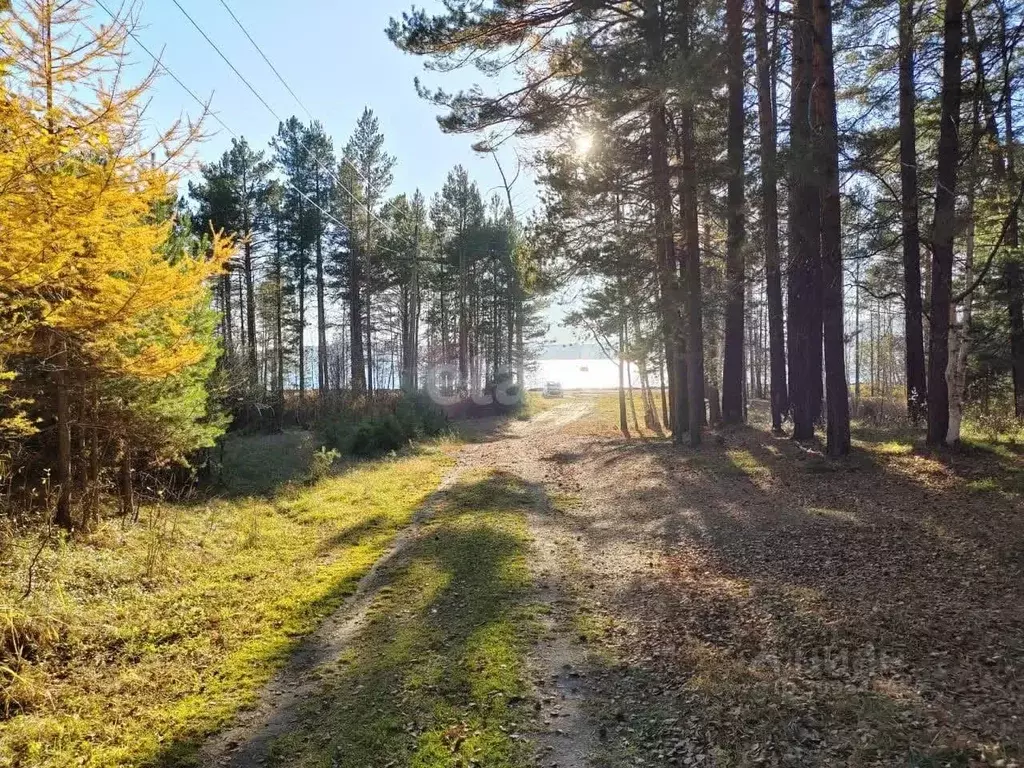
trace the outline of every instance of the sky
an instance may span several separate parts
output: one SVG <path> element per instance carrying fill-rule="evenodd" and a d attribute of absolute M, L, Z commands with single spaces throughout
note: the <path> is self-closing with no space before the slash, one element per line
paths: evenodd
<path fill-rule="evenodd" d="M 225 0 L 304 105 L 323 124 L 340 152 L 365 106 L 371 108 L 379 118 L 388 151 L 398 159 L 392 192 L 410 192 L 419 188 L 429 197 L 442 186 L 449 170 L 458 163 L 466 167 L 485 195 L 502 182 L 493 160 L 470 150 L 475 137 L 443 135 L 436 123 L 438 109 L 417 96 L 413 80 L 420 75 L 426 85 L 455 90 L 476 83 L 486 86 L 486 78 L 476 70 L 447 74 L 425 71 L 423 58 L 402 53 L 384 34 L 390 18 L 412 8 L 412 0 Z M 254 96 L 171 0 L 144 0 L 139 38 L 200 98 L 212 98 L 212 108 L 230 129 L 258 147 L 265 147 L 277 128 L 278 119 Z M 229 15 L 219 0 L 177 0 L 283 120 L 292 115 L 308 120 L 305 110 L 290 95 Z M 170 76 L 159 79 L 148 114 L 155 124 L 166 125 L 184 113 L 194 117 L 201 109 Z M 231 136 L 212 120 L 207 125 L 218 132 L 200 148 L 200 159 L 213 160 L 229 147 Z M 535 200 L 532 183 L 525 174 L 515 188 L 514 204 L 520 216 L 528 213 Z M 500 155 L 507 171 L 514 172 L 518 160 L 511 146 Z M 152 63 L 143 50 L 135 51 L 139 66 Z M 419 7 L 440 6 L 437 0 L 419 1 Z M 110 9 L 117 0 L 107 0 Z"/>
<path fill-rule="evenodd" d="M 477 84 L 493 90 L 498 85 L 474 69 L 450 73 L 429 72 L 422 58 L 402 53 L 384 34 L 389 20 L 412 8 L 412 0 L 224 0 L 302 102 L 298 104 L 234 22 L 220 0 L 177 0 L 277 114 L 273 115 L 245 85 L 172 0 L 144 0 L 138 39 L 201 99 L 211 99 L 211 108 L 231 130 L 259 148 L 266 147 L 281 120 L 294 115 L 308 121 L 304 107 L 323 123 L 340 153 L 365 106 L 375 111 L 386 139 L 386 150 L 397 158 L 392 193 L 422 191 L 428 199 L 441 188 L 449 171 L 457 164 L 465 166 L 485 197 L 504 192 L 494 159 L 471 151 L 476 135 L 443 135 L 437 123 L 438 109 L 418 96 L 413 82 L 418 76 L 428 88 L 441 87 L 450 92 Z M 148 115 L 152 125 L 166 127 L 181 116 L 196 117 L 202 109 L 172 78 L 164 75 L 155 85 Z M 553 298 L 547 316 L 551 343 L 570 344 L 577 336 L 561 325 L 567 293 Z M 531 173 L 525 168 L 512 190 L 517 216 L 525 219 L 537 201 Z M 198 148 L 199 160 L 215 160 L 230 146 L 231 135 L 211 119 L 206 126 L 214 134 Z M 531 147 L 509 142 L 498 154 L 510 179 Z M 136 67 L 151 67 L 152 61 L 142 48 L 135 48 Z M 416 6 L 429 9 L 440 7 L 440 0 L 419 0 Z M 117 0 L 104 0 L 112 11 Z"/>

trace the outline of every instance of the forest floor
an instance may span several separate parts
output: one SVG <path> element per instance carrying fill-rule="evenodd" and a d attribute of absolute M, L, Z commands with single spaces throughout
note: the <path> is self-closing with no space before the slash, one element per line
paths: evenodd
<path fill-rule="evenodd" d="M 857 428 L 854 455 L 840 463 L 824 458 L 819 445 L 772 437 L 755 406 L 750 427 L 711 433 L 700 450 L 680 448 L 633 425 L 631 441 L 618 433 L 615 397 L 589 394 L 539 404 L 525 418 L 464 423 L 458 439 L 387 461 L 356 465 L 315 485 L 242 505 L 228 500 L 165 534 L 183 546 L 158 551 L 149 595 L 128 591 L 128 578 L 153 558 L 142 536 L 135 561 L 102 571 L 103 595 L 63 597 L 103 611 L 72 631 L 90 643 L 74 674 L 53 674 L 52 691 L 77 703 L 56 717 L 43 704 L 0 724 L 0 734 L 38 751 L 0 751 L 0 765 L 333 766 L 348 768 L 624 768 L 628 766 L 1024 766 L 1024 445 L 1010 441 L 975 442 L 956 452 L 927 450 L 909 430 Z M 265 454 L 243 449 L 231 482 L 249 495 L 269 481 Z M 198 736 L 232 725 L 203 743 Z"/>
<path fill-rule="evenodd" d="M 1024 457 L 1020 444 L 974 444 L 957 453 L 927 451 L 907 432 L 859 429 L 854 457 L 839 463 L 823 458 L 819 446 L 775 438 L 758 426 L 714 433 L 696 453 L 651 436 L 627 441 L 617 433 L 614 397 L 572 397 L 526 422 L 479 422 L 464 429 L 465 445 L 437 495 L 385 565 L 364 580 L 357 597 L 314 640 L 315 668 L 299 656 L 301 669 L 267 698 L 255 718 L 211 745 L 210 764 L 305 766 L 539 766 L 565 768 L 640 766 L 1017 766 L 1024 746 L 1024 604 L 1022 600 Z"/>

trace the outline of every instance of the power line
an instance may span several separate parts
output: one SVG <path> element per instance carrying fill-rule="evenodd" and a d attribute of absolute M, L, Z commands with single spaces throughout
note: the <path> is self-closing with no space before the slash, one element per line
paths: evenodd
<path fill-rule="evenodd" d="M 279 122 L 283 122 L 274 110 L 263 98 L 250 82 L 241 73 L 178 1 L 179 0 L 171 0 L 193 26 L 218 54 L 237 76 L 263 105 Z"/>
<path fill-rule="evenodd" d="M 126 30 L 133 42 L 141 48 L 154 62 L 161 69 L 203 109 L 204 113 L 211 115 L 225 131 L 237 140 L 242 140 L 241 136 L 236 132 L 215 112 L 210 107 L 209 102 L 205 101 L 200 97 L 158 56 L 152 52 L 132 30 Z M 353 229 L 322 207 L 311 197 L 289 181 L 283 181 L 284 186 L 290 189 L 300 196 L 327 218 L 351 234 Z M 106 6 L 102 0 L 95 0 L 96 4 L 116 22 L 120 18 Z M 378 245 L 379 249 L 409 261 L 409 256 L 382 245 Z M 393 235 L 393 230 L 387 230 Z M 431 260 L 420 257 L 421 260 Z M 343 184 L 338 185 L 345 189 Z"/>
<path fill-rule="evenodd" d="M 172 0 L 173 3 L 234 73 L 279 123 L 285 123 L 276 112 L 212 39 L 185 9 L 178 0 Z M 394 236 L 397 236 L 393 230 L 363 202 L 358 199 L 341 181 L 332 169 L 326 167 L 304 142 L 297 132 L 293 130 L 295 137 L 318 166 L 328 174 L 342 190 L 355 202 L 366 210 L 369 216 L 375 220 L 387 231 Z M 269 59 L 255 43 L 235 15 L 231 13 L 232 17 L 263 57 L 269 64 Z M 348 163 L 368 184 L 367 179 L 352 162 L 343 156 L 343 160 Z M 294 91 L 285 83 L 286 87 L 294 98 Z M 278 77 L 284 82 L 277 70 L 271 65 Z M 306 109 L 300 100 L 299 105 Z"/>
<path fill-rule="evenodd" d="M 156 55 L 145 45 L 133 31 L 127 31 L 131 38 L 144 52 L 190 96 L 200 105 L 206 114 L 210 114 L 234 139 L 241 140 L 240 136 L 216 113 L 209 108 L 209 103 L 204 101 L 186 84 Z M 312 198 L 289 182 L 285 180 L 284 185 L 291 189 L 304 198 L 322 213 L 351 234 L 350 228 L 316 203 Z M 97 5 L 116 21 L 118 17 L 100 0 L 95 0 Z"/>
<path fill-rule="evenodd" d="M 252 45 L 259 53 L 265 62 L 270 68 L 278 79 L 311 120 L 315 119 L 311 112 L 297 95 L 284 78 L 276 67 L 262 49 L 256 42 L 225 0 L 220 0 L 221 4 L 225 9 L 242 32 Z"/>
<path fill-rule="evenodd" d="M 219 0 L 220 4 L 224 7 L 236 25 L 259 54 L 283 86 L 289 93 L 295 101 L 304 111 L 312 122 L 316 119 L 312 113 L 292 88 L 269 57 L 255 40 L 245 26 L 231 8 L 226 0 Z M 359 176 L 365 184 L 369 185 L 370 181 L 360 168 L 359 169 L 343 152 L 341 156 L 342 161 L 350 166 Z M 393 202 L 386 202 L 383 209 L 386 209 L 394 204 Z"/>

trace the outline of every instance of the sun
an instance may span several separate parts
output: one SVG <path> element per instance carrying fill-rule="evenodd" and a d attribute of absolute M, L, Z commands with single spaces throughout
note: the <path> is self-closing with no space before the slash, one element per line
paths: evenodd
<path fill-rule="evenodd" d="M 589 155 L 594 145 L 594 136 L 589 132 L 581 132 L 575 136 L 574 141 L 575 150 L 577 154 L 582 157 Z"/>

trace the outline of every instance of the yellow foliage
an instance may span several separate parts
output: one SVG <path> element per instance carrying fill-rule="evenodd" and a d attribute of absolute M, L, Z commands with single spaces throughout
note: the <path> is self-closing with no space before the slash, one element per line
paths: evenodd
<path fill-rule="evenodd" d="M 155 71 L 134 85 L 126 83 L 126 44 L 136 21 L 133 3 L 122 6 L 121 16 L 97 27 L 91 3 L 81 0 L 15 0 L 9 12 L 0 12 L 0 48 L 6 57 L 0 64 L 0 305 L 0 410 L 0 435 L 14 433 L 24 402 L 11 395 L 13 371 L 52 381 L 62 453 L 57 476 L 68 481 L 68 423 L 82 416 L 84 405 L 69 416 L 68 393 L 74 386 L 82 399 L 86 381 L 95 399 L 106 381 L 157 381 L 178 375 L 210 359 L 216 341 L 195 315 L 208 305 L 208 281 L 224 271 L 233 244 L 216 234 L 201 255 L 184 238 L 175 238 L 172 212 L 176 186 L 187 166 L 189 149 L 200 136 L 198 124 L 177 124 L 154 138 L 143 129 L 146 95 Z"/>

